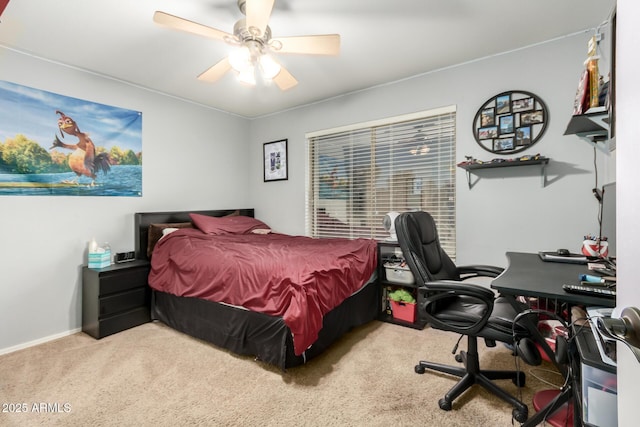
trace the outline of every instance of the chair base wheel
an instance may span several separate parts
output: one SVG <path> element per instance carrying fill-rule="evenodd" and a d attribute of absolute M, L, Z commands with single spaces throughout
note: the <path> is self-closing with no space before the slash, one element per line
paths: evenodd
<path fill-rule="evenodd" d="M 420 365 L 416 365 L 414 369 L 416 373 L 420 374 L 424 374 L 425 372 L 425 367 L 419 364 Z"/>
<path fill-rule="evenodd" d="M 452 403 L 446 399 L 445 398 L 441 398 L 438 403 L 441 410 L 450 411 L 452 408 Z"/>
<path fill-rule="evenodd" d="M 518 409 L 513 409 L 512 414 L 513 417 L 516 421 L 520 423 L 524 423 L 528 418 L 528 409 L 529 408 L 525 407 L 520 410 Z"/>
<path fill-rule="evenodd" d="M 460 363 L 464 362 L 463 361 L 461 354 L 459 354 L 459 353 L 455 355 L 455 358 L 456 362 Z"/>

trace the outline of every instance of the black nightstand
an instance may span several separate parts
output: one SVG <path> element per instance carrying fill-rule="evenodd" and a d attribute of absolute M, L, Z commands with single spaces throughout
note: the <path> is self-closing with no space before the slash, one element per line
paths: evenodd
<path fill-rule="evenodd" d="M 131 262 L 116 264 L 100 269 L 91 269 L 83 267 L 82 324 L 82 330 L 88 334 L 98 339 L 144 323 L 150 322 L 150 301 L 151 291 L 147 282 L 151 264 L 145 260 L 137 260 Z"/>

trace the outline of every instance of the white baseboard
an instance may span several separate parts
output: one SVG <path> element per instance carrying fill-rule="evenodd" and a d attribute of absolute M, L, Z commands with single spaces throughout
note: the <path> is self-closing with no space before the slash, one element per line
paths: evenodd
<path fill-rule="evenodd" d="M 71 335 L 81 331 L 81 328 L 77 328 L 75 329 L 52 335 L 35 340 L 14 346 L 2 349 L 0 349 L 0 355 L 11 353 L 16 351 L 31 347 L 51 341 Z"/>

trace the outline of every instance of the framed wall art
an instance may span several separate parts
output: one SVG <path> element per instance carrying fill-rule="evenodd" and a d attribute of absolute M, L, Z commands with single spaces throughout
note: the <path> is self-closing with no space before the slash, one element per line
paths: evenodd
<path fill-rule="evenodd" d="M 481 106 L 476 114 L 473 124 L 473 130 L 475 141 L 484 149 L 495 154 L 510 154 L 522 151 L 530 147 L 541 139 L 548 125 L 549 115 L 546 105 L 537 95 L 524 91 L 507 91 L 492 97 Z"/>
<path fill-rule="evenodd" d="M 288 180 L 288 162 L 287 139 L 284 139 L 276 141 L 270 142 L 263 144 L 263 156 L 264 178 L 264 182 L 284 180 Z"/>

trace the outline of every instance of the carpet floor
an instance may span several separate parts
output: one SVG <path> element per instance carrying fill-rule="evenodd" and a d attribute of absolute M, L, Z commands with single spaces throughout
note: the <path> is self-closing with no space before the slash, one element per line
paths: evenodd
<path fill-rule="evenodd" d="M 323 354 L 304 365 L 285 372 L 247 357 L 238 356 L 173 330 L 158 322 L 150 323 L 98 340 L 82 332 L 37 346 L 0 356 L 0 426 L 290 426 L 512 426 L 512 407 L 476 385 L 456 400 L 451 411 L 439 410 L 438 401 L 458 380 L 450 376 L 428 371 L 421 376 L 414 372 L 414 366 L 420 359 L 456 365 L 451 351 L 458 338 L 456 334 L 431 329 L 417 330 L 375 321 L 350 332 Z M 526 386 L 519 389 L 509 380 L 498 381 L 509 393 L 519 395 L 533 413 L 532 397 L 536 391 L 560 386 L 562 379 L 550 363 L 534 368 L 520 363 L 527 376 Z M 487 349 L 482 341 L 479 345 L 481 367 L 489 369 L 515 369 L 515 359 L 503 344 Z"/>

